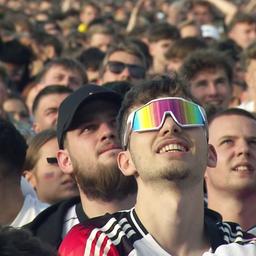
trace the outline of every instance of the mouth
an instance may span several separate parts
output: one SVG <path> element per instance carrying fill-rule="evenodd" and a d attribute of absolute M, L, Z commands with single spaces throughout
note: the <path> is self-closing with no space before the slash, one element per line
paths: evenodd
<path fill-rule="evenodd" d="M 157 149 L 157 153 L 161 154 L 169 152 L 178 152 L 185 153 L 189 151 L 189 148 L 188 143 L 178 140 L 174 140 L 172 141 L 168 141 L 163 144 L 159 145 L 159 147 Z"/>
<path fill-rule="evenodd" d="M 114 144 L 110 144 L 110 145 L 103 147 L 99 152 L 99 154 L 103 154 L 107 152 L 114 151 L 118 151 L 116 150 L 121 151 L 121 147 L 119 146 Z"/>
<path fill-rule="evenodd" d="M 253 172 L 254 170 L 254 169 L 251 165 L 245 164 L 240 164 L 242 165 L 238 165 L 231 169 L 234 171 L 237 172 Z"/>

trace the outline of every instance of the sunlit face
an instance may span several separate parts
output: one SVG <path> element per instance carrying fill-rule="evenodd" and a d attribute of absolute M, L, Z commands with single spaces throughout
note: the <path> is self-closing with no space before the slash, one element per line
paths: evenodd
<path fill-rule="evenodd" d="M 85 24 L 89 24 L 92 20 L 96 18 L 98 15 L 99 14 L 97 9 L 94 6 L 90 5 L 86 5 L 82 10 L 80 14 L 80 18 L 81 22 Z"/>
<path fill-rule="evenodd" d="M 145 183 L 152 183 L 173 182 L 176 184 L 185 185 L 202 183 L 205 169 L 208 163 L 208 146 L 206 136 L 205 129 L 201 127 L 193 128 L 182 128 L 177 124 L 175 122 L 169 114 L 167 116 L 161 128 L 157 131 L 132 132 L 129 139 L 128 153 L 129 162 L 133 163 L 135 171 L 134 175 L 140 180 Z"/>
<path fill-rule="evenodd" d="M 207 168 L 206 177 L 207 185 L 214 191 L 237 193 L 245 193 L 253 191 L 256 192 L 256 121 L 250 118 L 238 115 L 224 116 L 218 117 L 209 125 L 209 141 L 215 148 L 217 152 L 217 164 L 216 168 Z"/>
<path fill-rule="evenodd" d="M 48 163 L 47 160 L 48 157 L 55 157 L 58 149 L 57 139 L 55 138 L 45 143 L 41 148 L 39 152 L 39 159 L 33 171 L 34 179 L 33 185 L 35 189 L 40 200 L 51 204 L 55 203 L 61 200 L 66 199 L 78 195 L 78 190 L 75 181 L 71 177 L 71 176 L 62 172 L 57 163 Z"/>
<path fill-rule="evenodd" d="M 129 70 L 130 69 L 126 67 L 121 71 L 123 72 L 117 73 L 119 74 L 112 72 L 111 71 L 107 65 L 106 64 L 105 70 L 102 77 L 102 83 L 117 81 L 123 81 L 127 80 L 130 81 L 139 80 L 135 78 L 134 78 Z M 123 51 L 117 51 L 110 55 L 108 59 L 108 62 L 112 61 L 116 61 L 121 62 L 126 64 L 142 66 L 143 67 L 144 66 L 142 60 L 141 60 L 136 56 Z"/>
<path fill-rule="evenodd" d="M 245 48 L 249 46 L 256 38 L 256 23 L 246 23 L 242 22 L 236 24 L 229 33 L 229 37 L 234 40 L 237 44 L 243 48 Z"/>
<path fill-rule="evenodd" d="M 42 97 L 38 105 L 38 107 L 34 115 L 34 129 L 36 133 L 37 133 L 43 130 L 52 128 L 56 128 L 56 126 L 58 115 L 58 111 L 59 107 L 62 102 L 69 94 L 67 93 L 64 93 L 60 94 L 54 94 L 46 95 Z"/>
<path fill-rule="evenodd" d="M 256 60 L 252 59 L 249 64 L 246 70 L 245 75 L 245 80 L 248 86 L 249 95 L 251 99 L 255 100 L 256 98 L 256 65 Z"/>
<path fill-rule="evenodd" d="M 57 85 L 55 84 L 62 85 L 63 85 L 75 90 L 76 89 L 78 89 L 83 83 L 83 79 L 80 74 L 76 71 L 67 69 L 59 65 L 54 65 L 56 66 L 52 66 L 45 75 L 43 79 L 40 83 L 43 87 L 51 85 Z"/>
<path fill-rule="evenodd" d="M 190 81 L 190 90 L 193 96 L 198 100 L 200 104 L 204 106 L 211 105 L 219 106 L 224 108 L 228 108 L 227 107 L 231 98 L 232 92 L 231 86 L 227 76 L 224 71 L 225 70 L 219 69 L 208 69 L 198 72 Z"/>
<path fill-rule="evenodd" d="M 117 140 L 116 133 L 116 124 L 115 119 L 118 111 L 118 107 L 116 104 L 106 101 L 100 100 L 96 100 L 87 103 L 80 109 L 77 117 L 75 117 L 75 124 L 79 120 L 79 124 L 77 128 L 67 132 L 66 141 L 67 150 L 72 164 L 73 172 L 79 185 L 79 188 L 90 198 L 100 198 L 103 200 L 110 200 L 119 196 L 127 196 L 122 193 L 131 185 L 130 180 L 123 176 L 118 168 L 116 159 L 118 154 L 121 150 L 120 145 Z"/>
<path fill-rule="evenodd" d="M 173 40 L 167 39 L 161 39 L 163 40 L 158 40 L 160 41 L 150 43 L 149 49 L 150 47 L 150 52 L 154 59 L 156 59 L 158 63 L 159 62 L 164 63 L 165 61 L 165 54 L 169 47 L 173 44 Z"/>
<path fill-rule="evenodd" d="M 96 47 L 100 49 L 101 51 L 106 52 L 108 49 L 110 45 L 113 41 L 113 36 L 111 35 L 100 33 L 95 33 L 91 38 L 89 43 L 90 45 L 90 47 Z"/>

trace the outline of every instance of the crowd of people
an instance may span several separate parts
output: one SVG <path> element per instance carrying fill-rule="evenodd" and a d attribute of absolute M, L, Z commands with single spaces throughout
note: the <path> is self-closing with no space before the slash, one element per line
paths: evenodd
<path fill-rule="evenodd" d="M 126 255 L 219 256 L 256 256 L 256 29 L 256 3 L 252 0 L 69 0 L 0 0 L 0 197 L 2 204 L 0 212 L 0 251 L 7 255 L 55 255 L 66 256 L 93 255 L 122 256 Z"/>

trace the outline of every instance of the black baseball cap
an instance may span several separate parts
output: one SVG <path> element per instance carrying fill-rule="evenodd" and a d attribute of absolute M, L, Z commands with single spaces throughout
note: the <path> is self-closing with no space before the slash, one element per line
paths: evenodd
<path fill-rule="evenodd" d="M 101 86 L 93 84 L 87 84 L 75 91 L 66 98 L 61 104 L 58 112 L 57 129 L 57 136 L 59 148 L 63 150 L 64 135 L 69 129 L 72 123 L 74 117 L 78 109 L 81 104 L 93 99 L 102 99 L 107 101 L 116 102 L 120 107 L 122 99 L 121 95 L 111 90 Z"/>

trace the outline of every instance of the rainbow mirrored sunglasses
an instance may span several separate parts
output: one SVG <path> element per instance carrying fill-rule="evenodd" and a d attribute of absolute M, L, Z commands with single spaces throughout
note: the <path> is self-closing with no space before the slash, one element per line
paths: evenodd
<path fill-rule="evenodd" d="M 138 132 L 159 130 L 162 126 L 165 120 L 166 115 L 170 114 L 174 121 L 180 126 L 184 128 L 189 127 L 202 127 L 206 125 L 207 121 L 205 112 L 203 108 L 195 103 L 182 98 L 176 97 L 169 97 L 165 98 L 161 98 L 155 99 L 149 102 L 137 109 L 130 113 L 127 120 L 127 126 L 126 130 L 124 134 L 123 142 L 123 146 L 126 148 L 128 142 L 128 138 L 131 132 Z"/>

